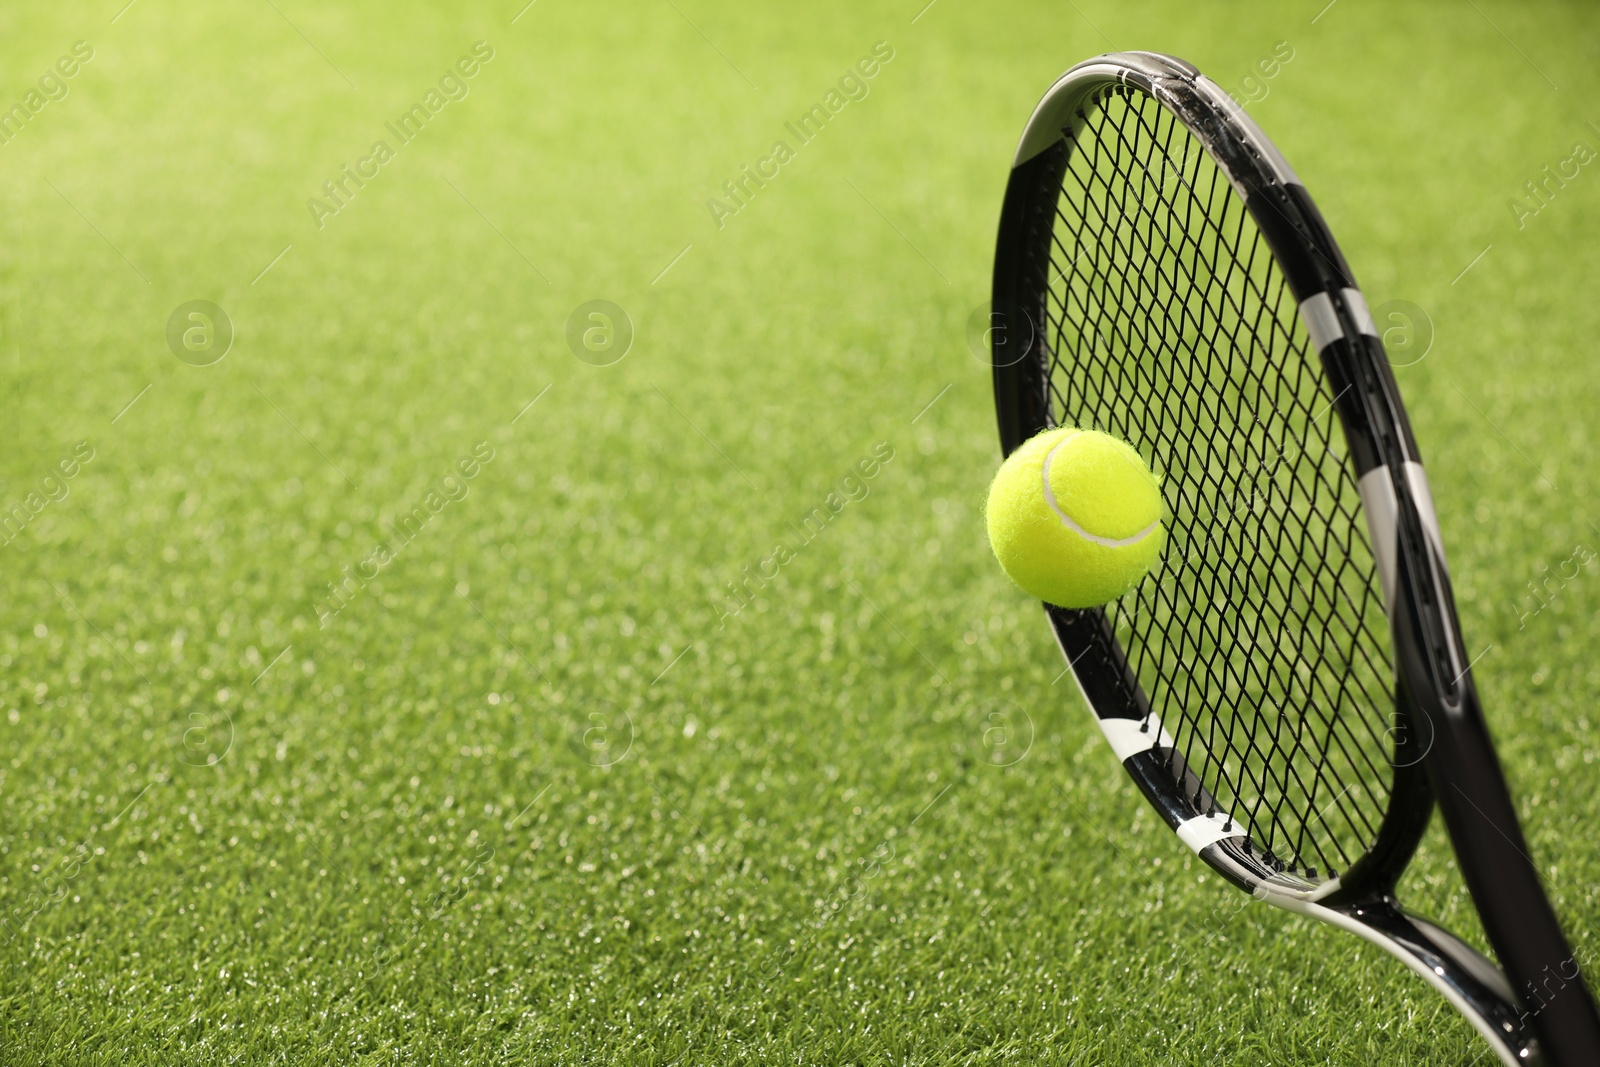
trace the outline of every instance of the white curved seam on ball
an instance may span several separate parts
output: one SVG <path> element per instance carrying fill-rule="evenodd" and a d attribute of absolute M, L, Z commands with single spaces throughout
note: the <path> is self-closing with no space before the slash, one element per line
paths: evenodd
<path fill-rule="evenodd" d="M 1103 537 L 1087 532 L 1060 508 L 1054 495 L 1049 476 L 1051 462 L 1055 453 L 1077 434 L 1072 434 L 1060 441 L 1047 453 L 1042 466 L 1042 475 L 1045 498 L 1050 507 L 1066 527 L 1087 540 L 1100 545 L 1113 548 L 1124 547 L 1135 544 L 1147 537 L 1160 526 L 1159 518 L 1148 526 L 1129 537 L 1120 539 Z"/>

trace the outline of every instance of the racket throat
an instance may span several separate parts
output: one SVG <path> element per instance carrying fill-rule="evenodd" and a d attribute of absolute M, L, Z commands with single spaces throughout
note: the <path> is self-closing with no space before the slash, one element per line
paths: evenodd
<path fill-rule="evenodd" d="M 1538 1065 L 1546 1062 L 1533 1035 L 1532 1021 L 1542 1005 L 1519 999 L 1503 972 L 1494 962 L 1453 934 L 1434 923 L 1405 913 L 1390 894 L 1335 905 L 1291 900 L 1273 900 L 1283 908 L 1316 918 L 1355 934 L 1389 952 L 1440 992 L 1467 1018 L 1507 1065 Z"/>

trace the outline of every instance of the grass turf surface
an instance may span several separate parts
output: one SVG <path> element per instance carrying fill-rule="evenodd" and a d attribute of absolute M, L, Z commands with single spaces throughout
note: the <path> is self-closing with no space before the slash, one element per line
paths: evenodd
<path fill-rule="evenodd" d="M 985 368 L 965 348 L 965 321 L 985 297 L 997 208 L 1015 138 L 1041 90 L 1072 61 L 1115 47 L 1174 51 L 1234 90 L 1280 40 L 1295 50 L 1253 110 L 1311 187 L 1374 304 L 1397 298 L 1425 307 L 1437 333 L 1428 357 L 1398 372 L 1431 472 L 1482 692 L 1540 862 L 1582 961 L 1599 966 L 1594 614 L 1600 595 L 1591 566 L 1527 619 L 1526 584 L 1597 542 L 1593 428 L 1600 221 L 1588 166 L 1520 226 L 1507 201 L 1596 135 L 1595 14 L 1553 5 L 1166 7 L 840 4 L 783 14 L 688 0 L 656 5 L 317 5 L 143 3 L 0 13 L 9 102 L 81 39 L 94 56 L 0 153 L 4 509 L 24 503 L 83 441 L 94 454 L 5 548 L 0 630 L 0 910 L 6 920 L 0 1042 L 10 1063 L 1488 1063 L 1470 1027 L 1397 964 L 1355 940 L 1236 898 L 1164 832 L 1105 749 L 1038 616 L 988 558 L 979 501 L 997 457 Z M 319 230 L 307 205 L 481 39 L 494 57 Z M 893 454 L 748 608 L 726 618 L 721 593 L 839 487 L 876 446 Z M 1402 888 L 1409 904 L 1482 942 L 1447 846 L 1436 826 Z M 563 336 L 572 309 L 595 297 L 620 303 L 637 329 L 627 358 L 603 368 L 575 360 Z M 171 310 L 191 298 L 222 304 L 238 338 L 215 366 L 181 364 L 163 339 Z M 325 624 L 327 586 L 392 539 L 390 523 L 447 488 L 457 495 Z M 895 51 L 857 100 L 803 147 L 784 131 L 880 40 Z M 719 230 L 704 202 L 783 139 L 796 156 Z M 997 768 L 989 713 L 1009 709 L 1015 727 Z M 468 482 L 444 482 L 476 448 L 493 457 Z"/>

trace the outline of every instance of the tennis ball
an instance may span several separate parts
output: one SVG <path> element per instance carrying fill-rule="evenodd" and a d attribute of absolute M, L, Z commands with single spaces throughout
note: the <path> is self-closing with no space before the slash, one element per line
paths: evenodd
<path fill-rule="evenodd" d="M 1103 432 L 1066 427 L 1044 431 L 1024 443 L 1005 460 L 993 480 L 986 503 L 986 522 L 992 548 L 1003 570 L 1021 589 L 1046 602 L 1068 608 L 1085 608 L 1110 602 L 1132 588 L 1155 563 L 1163 547 L 1162 499 L 1157 481 L 1133 447 Z"/>

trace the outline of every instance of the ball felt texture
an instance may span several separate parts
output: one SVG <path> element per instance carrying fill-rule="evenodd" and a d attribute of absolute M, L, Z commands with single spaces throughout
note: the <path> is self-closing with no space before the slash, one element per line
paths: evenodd
<path fill-rule="evenodd" d="M 1138 453 L 1126 443 L 1100 431 L 1063 427 L 1041 432 L 1012 453 L 1002 464 L 991 485 L 986 506 L 986 522 L 991 545 L 1002 568 L 1017 585 L 1035 597 L 1060 607 L 1083 608 L 1107 603 L 1131 589 L 1157 561 L 1164 543 L 1160 486 Z"/>

